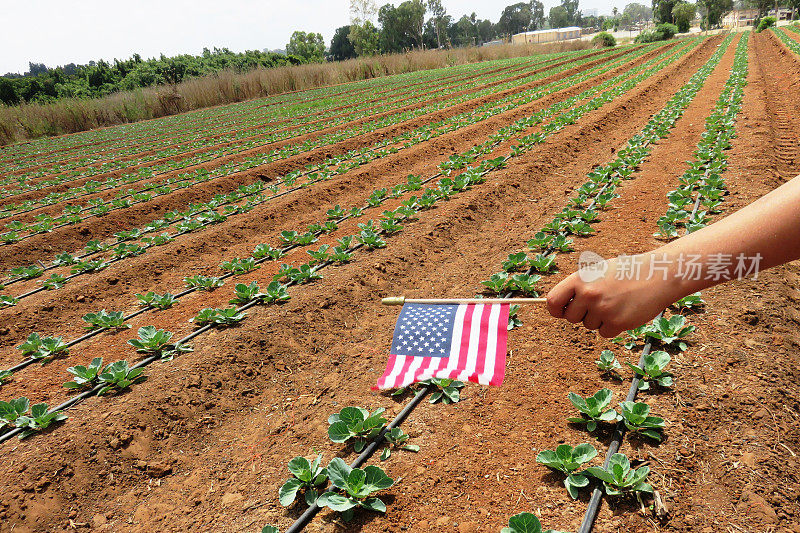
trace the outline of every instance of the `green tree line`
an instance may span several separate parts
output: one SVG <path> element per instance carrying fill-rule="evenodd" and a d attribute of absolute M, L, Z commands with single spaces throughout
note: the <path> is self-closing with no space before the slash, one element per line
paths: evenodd
<path fill-rule="evenodd" d="M 23 74 L 10 73 L 0 77 L 0 102 L 10 106 L 24 102 L 46 103 L 64 98 L 96 98 L 120 91 L 164 84 L 178 83 L 190 78 L 208 75 L 224 70 L 232 70 L 236 72 L 246 72 L 258 67 L 273 67 L 300 64 L 307 61 L 300 56 L 256 51 L 235 53 L 226 48 L 204 49 L 202 55 L 180 55 L 166 58 L 163 54 L 158 58 L 143 59 L 137 54 L 126 60 L 92 61 L 85 65 L 70 64 L 53 68 L 49 68 L 42 63 L 29 63 L 29 70 Z"/>

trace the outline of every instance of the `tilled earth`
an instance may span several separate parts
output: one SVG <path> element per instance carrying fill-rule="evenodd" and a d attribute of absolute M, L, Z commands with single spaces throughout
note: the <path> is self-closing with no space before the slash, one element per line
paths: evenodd
<path fill-rule="evenodd" d="M 277 503 L 277 490 L 287 477 L 286 462 L 297 455 L 354 458 L 350 450 L 328 441 L 327 417 L 345 406 L 384 407 L 394 416 L 411 397 L 370 391 L 385 364 L 397 310 L 379 306 L 379 298 L 390 295 L 455 297 L 474 294 L 511 251 L 524 250 L 526 241 L 562 209 L 593 168 L 608 161 L 710 57 L 722 38 L 712 38 L 625 94 L 559 132 L 479 185 L 418 216 L 380 250 L 357 253 L 352 264 L 323 270 L 324 280 L 291 289 L 292 299 L 284 305 L 254 308 L 240 325 L 197 337 L 193 352 L 147 368 L 148 380 L 120 395 L 87 400 L 69 412 L 69 421 L 29 440 L 4 442 L 0 481 L 0 531 L 257 531 L 268 522 L 284 529 L 303 512 L 299 505 L 286 510 Z M 651 480 L 669 507 L 669 517 L 659 520 L 633 500 L 603 502 L 595 531 L 800 531 L 798 345 L 800 266 L 786 265 L 749 280 L 705 291 L 705 308 L 687 317 L 697 328 L 686 352 L 674 358 L 675 388 L 646 398 L 668 424 L 662 444 L 626 439 L 621 451 L 652 468 Z M 541 307 L 521 310 L 522 326 L 509 333 L 508 370 L 503 388 L 465 387 L 461 402 L 448 406 L 423 402 L 403 426 L 420 453 L 398 451 L 380 465 L 398 482 L 383 493 L 387 515 L 361 513 L 348 525 L 324 510 L 307 531 L 499 531 L 516 512 L 535 512 L 546 527 L 576 531 L 589 499 L 570 500 L 559 478 L 534 461 L 537 453 L 563 443 L 591 442 L 603 453 L 611 435 L 590 435 L 564 421 L 574 413 L 566 392 L 588 395 L 605 386 L 624 396 L 629 382 L 600 377 L 594 363 L 602 349 L 622 350 L 595 334 L 549 317 Z M 19 360 L 14 346 L 31 331 L 78 336 L 83 314 L 102 308 L 133 311 L 133 292 L 174 290 L 185 275 L 212 272 L 223 259 L 247 256 L 258 242 L 273 242 L 281 229 L 300 229 L 321 219 L 332 204 L 359 205 L 370 190 L 400 182 L 410 173 L 432 175 L 438 163 L 484 139 L 502 125 L 580 92 L 581 87 L 567 89 L 527 106 L 352 171 L 341 178 L 262 206 L 245 216 L 191 236 L 0 313 L 3 368 Z M 800 172 L 797 150 L 800 133 L 800 60 L 768 32 L 750 37 L 748 86 L 725 176 L 729 191 L 723 215 L 737 210 Z M 660 142 L 599 218 L 594 236 L 576 240 L 574 253 L 558 257 L 559 274 L 543 279 L 544 290 L 575 269 L 577 254 L 588 249 L 606 256 L 655 248 L 656 221 L 666 209 L 666 196 L 686 169 L 733 63 L 731 46 L 668 137 Z M 0 390 L 4 399 L 24 395 L 53 404 L 64 399 L 65 368 L 101 355 L 108 360 L 134 357 L 125 343 L 133 333 L 104 333 L 74 348 L 68 359 L 26 369 Z M 193 294 L 168 311 L 147 313 L 135 321 L 184 334 L 192 330 L 188 321 L 201 307 L 223 307 L 231 296 L 230 282 L 214 292 Z M 268 264 L 236 281 L 268 283 L 278 265 Z M 287 263 L 306 261 L 302 248 L 283 259 Z"/>

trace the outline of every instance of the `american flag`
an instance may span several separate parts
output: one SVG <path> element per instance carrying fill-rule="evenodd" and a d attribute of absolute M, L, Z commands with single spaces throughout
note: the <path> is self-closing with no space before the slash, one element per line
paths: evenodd
<path fill-rule="evenodd" d="M 509 304 L 455 304 L 437 305 L 406 303 L 403 307 L 396 323 L 391 350 L 386 370 L 373 389 L 385 389 L 398 388 L 435 377 L 453 379 L 497 386 L 501 385 L 505 374 L 505 366 Z"/>

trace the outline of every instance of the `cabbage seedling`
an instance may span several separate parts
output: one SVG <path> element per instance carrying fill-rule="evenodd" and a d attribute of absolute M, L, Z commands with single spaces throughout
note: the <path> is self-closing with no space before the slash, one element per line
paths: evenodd
<path fill-rule="evenodd" d="M 253 257 L 244 259 L 235 258 L 230 261 L 226 261 L 220 264 L 220 268 L 224 271 L 230 272 L 235 275 L 238 275 L 250 272 L 261 267 L 255 264 L 255 260 Z"/>
<path fill-rule="evenodd" d="M 598 369 L 607 374 L 615 374 L 617 369 L 621 368 L 620 364 L 617 360 L 613 352 L 609 350 L 603 350 L 600 355 L 600 359 L 596 361 Z"/>
<path fill-rule="evenodd" d="M 334 487 L 341 490 L 343 494 L 332 491 L 325 492 L 318 498 L 317 503 L 320 507 L 327 507 L 342 514 L 342 518 L 346 521 L 352 519 L 355 507 L 360 507 L 370 510 L 384 513 L 386 509 L 385 505 L 379 498 L 371 496 L 376 492 L 391 487 L 395 482 L 381 468 L 371 465 L 367 466 L 363 469 L 351 469 L 341 458 L 334 458 L 327 467 L 327 473 Z"/>
<path fill-rule="evenodd" d="M 330 245 L 326 244 L 322 244 L 317 251 L 311 250 L 306 252 L 312 257 L 312 263 L 323 263 L 329 260 L 331 254 L 327 251 L 330 249 Z"/>
<path fill-rule="evenodd" d="M 507 329 L 510 331 L 517 327 L 521 327 L 522 323 L 521 319 L 518 317 L 518 313 L 520 306 L 515 304 L 510 306 L 509 313 L 509 321 Z"/>
<path fill-rule="evenodd" d="M 16 305 L 19 301 L 19 299 L 8 295 L 0 295 L 0 307 L 8 307 Z"/>
<path fill-rule="evenodd" d="M 560 532 L 550 529 L 543 531 L 539 519 L 531 513 L 524 512 L 513 516 L 509 520 L 509 526 L 502 529 L 500 533 L 560 533 Z"/>
<path fill-rule="evenodd" d="M 622 420 L 627 428 L 632 432 L 646 436 L 660 442 L 662 439 L 659 430 L 664 428 L 665 423 L 662 418 L 654 416 L 649 416 L 650 406 L 643 402 L 635 402 L 628 401 L 620 403 Z"/>
<path fill-rule="evenodd" d="M 594 395 L 586 398 L 585 399 L 579 395 L 571 392 L 567 395 L 570 401 L 584 416 L 579 418 L 575 417 L 566 419 L 570 422 L 578 424 L 586 424 L 588 432 L 593 432 L 597 427 L 597 422 L 609 422 L 618 420 L 618 413 L 613 409 L 608 408 L 610 404 L 613 393 L 609 388 L 603 388 Z"/>
<path fill-rule="evenodd" d="M 583 464 L 592 460 L 598 453 L 596 449 L 588 443 L 584 443 L 574 447 L 564 444 L 557 447 L 555 451 L 549 450 L 544 450 L 537 455 L 536 461 L 546 466 L 567 475 L 564 484 L 570 496 L 574 499 L 578 499 L 578 489 L 587 486 L 589 482 L 588 478 L 581 472 L 576 472 Z"/>
<path fill-rule="evenodd" d="M 88 366 L 78 365 L 73 367 L 69 367 L 66 371 L 74 376 L 74 381 L 65 383 L 64 386 L 69 389 L 75 389 L 84 388 L 93 385 L 95 381 L 96 381 L 101 370 L 103 360 L 100 356 L 92 359 Z"/>
<path fill-rule="evenodd" d="M 54 273 L 47 279 L 40 282 L 45 289 L 49 290 L 53 290 L 62 288 L 67 282 L 67 277 Z"/>
<path fill-rule="evenodd" d="M 520 291 L 529 296 L 538 296 L 538 292 L 536 290 L 536 283 L 541 280 L 541 276 L 537 275 L 521 274 L 514 274 L 509 281 L 509 288 L 511 289 Z"/>
<path fill-rule="evenodd" d="M 7 425 L 13 425 L 17 419 L 28 411 L 29 407 L 29 401 L 27 397 L 22 397 L 15 400 L 11 400 L 8 402 L 0 401 L 0 430 Z"/>
<path fill-rule="evenodd" d="M 631 468 L 628 458 L 623 454 L 617 453 L 612 456 L 607 469 L 599 467 L 590 467 L 586 469 L 586 473 L 602 481 L 607 495 L 612 496 L 621 495 L 625 493 L 636 493 L 643 492 L 650 493 L 654 490 L 646 481 L 649 471 L 649 467 L 643 466 L 637 469 Z"/>
<path fill-rule="evenodd" d="M 271 281 L 267 287 L 261 299 L 266 303 L 272 303 L 288 301 L 290 297 L 287 290 L 287 286 L 277 281 Z"/>
<path fill-rule="evenodd" d="M 284 483 L 279 490 L 279 501 L 282 506 L 288 507 L 295 501 L 298 491 L 303 490 L 306 503 L 310 506 L 316 502 L 318 495 L 316 487 L 324 485 L 327 480 L 327 473 L 325 468 L 320 467 L 322 455 L 318 455 L 311 463 L 305 457 L 296 457 L 289 461 L 288 466 L 288 470 L 293 476 Z"/>
<path fill-rule="evenodd" d="M 664 371 L 671 360 L 671 356 L 667 353 L 663 351 L 656 351 L 649 354 L 644 357 L 644 361 L 643 368 L 627 363 L 626 363 L 635 373 L 642 378 L 638 386 L 639 390 L 649 390 L 651 381 L 652 381 L 663 387 L 671 387 L 673 384 L 673 378 L 671 373 Z"/>
<path fill-rule="evenodd" d="M 32 266 L 18 267 L 10 269 L 9 274 L 12 277 L 17 278 L 21 278 L 25 280 L 35 279 L 43 274 L 43 269 L 34 265 L 30 265 Z"/>
<path fill-rule="evenodd" d="M 330 260 L 340 264 L 346 263 L 352 260 L 352 253 L 346 251 L 340 247 L 334 247 L 333 252 L 330 256 Z"/>
<path fill-rule="evenodd" d="M 699 292 L 689 295 L 678 300 L 673 306 L 679 309 L 699 307 L 705 305 L 705 301 L 702 299 L 700 291 Z"/>
<path fill-rule="evenodd" d="M 522 269 L 526 266 L 527 262 L 527 254 L 524 252 L 517 252 L 519 253 L 509 254 L 508 259 L 502 263 L 502 269 L 506 272 L 510 272 L 517 271 Z"/>
<path fill-rule="evenodd" d="M 182 352 L 191 351 L 191 348 L 187 346 L 176 346 L 169 343 L 174 333 L 163 330 L 158 330 L 153 326 L 145 326 L 138 329 L 139 339 L 132 339 L 127 342 L 138 350 L 136 352 L 156 355 L 160 354 L 163 360 L 172 357 L 175 352 Z"/>
<path fill-rule="evenodd" d="M 421 382 L 426 385 L 433 385 L 439 389 L 429 395 L 429 403 L 435 403 L 440 400 L 445 404 L 456 403 L 460 401 L 460 389 L 466 385 L 463 382 L 445 378 L 432 378 L 432 379 Z"/>
<path fill-rule="evenodd" d="M 280 249 L 274 248 L 268 244 L 258 244 L 255 248 L 251 256 L 257 260 L 268 258 L 272 260 L 278 260 L 286 254 Z"/>
<path fill-rule="evenodd" d="M 336 220 L 341 218 L 345 216 L 345 212 L 339 204 L 337 204 L 331 209 L 327 210 L 327 216 L 329 220 Z"/>
<path fill-rule="evenodd" d="M 280 533 L 280 531 L 277 527 L 269 525 L 262 527 L 261 533 Z"/>
<path fill-rule="evenodd" d="M 366 441 L 375 437 L 387 421 L 381 414 L 386 410 L 379 407 L 371 414 L 365 409 L 358 407 L 346 407 L 339 413 L 332 414 L 328 420 L 329 425 L 328 435 L 333 442 L 342 443 L 355 438 L 354 450 L 360 453 L 366 445 Z"/>
<path fill-rule="evenodd" d="M 60 355 L 66 356 L 69 352 L 68 347 L 61 337 L 40 337 L 37 333 L 33 333 L 28 336 L 27 341 L 16 348 L 23 352 L 24 356 L 39 360 L 44 364 L 56 357 Z"/>
<path fill-rule="evenodd" d="M 54 422 L 64 421 L 69 417 L 60 411 L 48 413 L 48 407 L 46 403 L 32 405 L 30 415 L 23 415 L 18 417 L 14 422 L 15 426 L 25 430 L 19 435 L 19 439 L 23 439 L 34 434 L 39 431 L 45 430 Z"/>
<path fill-rule="evenodd" d="M 498 294 L 504 291 L 509 282 L 509 276 L 507 272 L 500 272 L 492 275 L 489 280 L 482 281 L 481 284 L 491 291 Z"/>
<path fill-rule="evenodd" d="M 98 381 L 106 385 L 97 394 L 102 395 L 109 391 L 114 390 L 119 391 L 128 388 L 131 384 L 138 383 L 147 379 L 142 374 L 144 370 L 143 368 L 130 369 L 127 361 L 123 360 L 109 364 L 98 376 Z"/>
<path fill-rule="evenodd" d="M 386 447 L 383 451 L 380 457 L 381 461 L 387 460 L 391 455 L 391 447 L 392 446 L 404 450 L 414 452 L 418 452 L 420 448 L 418 445 L 408 444 L 404 444 L 410 439 L 410 435 L 406 434 L 401 428 L 395 427 L 383 434 L 385 439 L 391 446 Z"/>
<path fill-rule="evenodd" d="M 668 319 L 664 317 L 662 317 L 655 320 L 645 329 L 644 336 L 659 340 L 663 345 L 675 345 L 682 351 L 686 350 L 687 344 L 682 339 L 690 334 L 695 330 L 695 326 L 691 325 L 685 325 L 686 318 L 681 315 L 674 315 Z"/>
<path fill-rule="evenodd" d="M 117 311 L 108 312 L 104 309 L 97 313 L 88 313 L 81 318 L 89 324 L 84 328 L 90 331 L 100 329 L 112 328 L 119 329 L 127 329 L 131 327 L 129 324 L 125 324 L 123 312 Z"/>
<path fill-rule="evenodd" d="M 230 304 L 243 305 L 251 302 L 252 301 L 260 299 L 263 295 L 260 291 L 257 282 L 253 281 L 248 285 L 241 283 L 235 285 L 235 297 L 229 301 Z"/>
<path fill-rule="evenodd" d="M 198 290 L 206 290 L 210 291 L 223 285 L 224 281 L 217 277 L 209 277 L 200 275 L 197 275 L 184 278 L 184 282 L 188 288 L 194 288 Z"/>
<path fill-rule="evenodd" d="M 1 385 L 6 381 L 7 381 L 12 377 L 13 373 L 12 371 L 8 370 L 4 370 L 0 371 L 0 385 Z"/>

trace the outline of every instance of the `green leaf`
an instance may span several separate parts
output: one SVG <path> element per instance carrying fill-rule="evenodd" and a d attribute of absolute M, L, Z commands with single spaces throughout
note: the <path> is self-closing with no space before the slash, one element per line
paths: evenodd
<path fill-rule="evenodd" d="M 298 479 L 303 482 L 310 482 L 312 476 L 311 467 L 307 459 L 303 457 L 296 457 L 288 462 L 288 470 Z"/>
<path fill-rule="evenodd" d="M 386 507 L 382 500 L 378 498 L 368 498 L 361 503 L 361 506 L 366 509 L 382 513 L 386 513 Z"/>
<path fill-rule="evenodd" d="M 320 507 L 327 507 L 338 512 L 342 512 L 350 510 L 358 505 L 356 501 L 333 492 L 325 492 L 318 498 L 317 503 Z"/>
<path fill-rule="evenodd" d="M 298 490 L 303 486 L 303 482 L 298 479 L 288 479 L 279 490 L 279 501 L 282 506 L 287 507 L 291 505 L 295 500 Z"/>
<path fill-rule="evenodd" d="M 329 437 L 333 442 L 338 443 L 343 443 L 347 441 L 352 435 L 346 423 L 342 421 L 333 423 L 329 428 L 328 433 Z"/>
<path fill-rule="evenodd" d="M 328 476 L 333 484 L 335 486 L 341 489 L 345 489 L 347 485 L 347 481 L 349 477 L 351 469 L 341 458 L 333 458 L 327 468 Z"/>
<path fill-rule="evenodd" d="M 513 516 L 509 519 L 509 526 L 503 529 L 501 533 L 541 533 L 542 531 L 541 524 L 538 518 L 531 513 L 524 512 Z"/>

